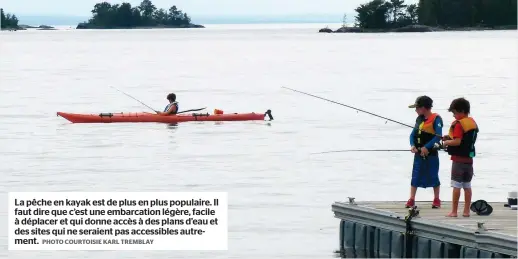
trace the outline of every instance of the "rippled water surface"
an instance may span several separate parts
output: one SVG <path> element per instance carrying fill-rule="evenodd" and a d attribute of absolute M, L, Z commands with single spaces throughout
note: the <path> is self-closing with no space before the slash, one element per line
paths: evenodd
<path fill-rule="evenodd" d="M 4 192 L 15 191 L 225 191 L 229 193 L 229 250 L 222 252 L 121 251 L 37 252 L 7 251 L 6 223 L 1 226 L 0 257 L 19 258 L 208 258 L 331 258 L 338 247 L 338 220 L 333 217 L 330 204 L 354 196 L 358 200 L 404 200 L 408 199 L 412 154 L 403 152 L 363 152 L 312 154 L 327 151 L 345 149 L 406 149 L 409 145 L 409 128 L 344 107 L 280 88 L 285 86 L 335 100 L 412 125 L 417 114 L 407 107 L 419 95 L 426 94 L 434 98 L 434 106 L 448 126 L 453 119 L 446 109 L 453 98 L 463 96 L 471 101 L 473 115 L 481 129 L 477 145 L 478 155 L 475 162 L 474 199 L 506 201 L 508 191 L 516 190 L 517 90 L 518 46 L 516 42 L 516 31 L 385 34 L 320 34 L 315 32 L 324 25 L 292 26 L 239 26 L 235 25 L 186 30 L 26 31 L 0 33 L 0 187 Z M 174 127 L 161 124 L 71 124 L 56 115 L 57 111 L 85 113 L 133 111 L 147 111 L 146 107 L 109 87 L 114 86 L 133 95 L 157 109 L 164 109 L 168 92 L 176 92 L 182 109 L 208 107 L 209 112 L 216 108 L 229 112 L 263 112 L 271 108 L 275 119 L 271 122 L 184 123 Z M 441 199 L 452 200 L 449 182 L 450 158 L 442 153 L 440 175 L 443 185 Z M 419 189 L 418 200 L 430 200 L 433 196 L 431 189 Z M 6 193 L 0 199 L 2 222 L 6 222 Z"/>

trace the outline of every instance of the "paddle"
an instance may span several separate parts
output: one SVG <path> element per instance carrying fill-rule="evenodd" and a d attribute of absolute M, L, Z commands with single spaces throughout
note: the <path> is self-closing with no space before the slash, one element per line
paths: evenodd
<path fill-rule="evenodd" d="M 179 112 L 176 113 L 178 114 L 194 111 L 200 111 L 206 109 L 206 107 L 203 108 L 193 109 L 192 109 Z"/>

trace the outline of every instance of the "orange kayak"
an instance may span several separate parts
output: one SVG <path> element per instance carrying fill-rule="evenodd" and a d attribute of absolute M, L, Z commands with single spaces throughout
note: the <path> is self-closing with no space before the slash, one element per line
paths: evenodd
<path fill-rule="evenodd" d="M 196 113 L 164 116 L 146 112 L 124 113 L 111 113 L 89 114 L 79 114 L 73 113 L 57 112 L 57 116 L 60 116 L 73 123 L 127 123 L 146 122 L 169 123 L 196 121 L 240 121 L 263 120 L 267 115 L 270 120 L 273 120 L 270 109 L 264 113 L 244 113 L 222 114 Z"/>

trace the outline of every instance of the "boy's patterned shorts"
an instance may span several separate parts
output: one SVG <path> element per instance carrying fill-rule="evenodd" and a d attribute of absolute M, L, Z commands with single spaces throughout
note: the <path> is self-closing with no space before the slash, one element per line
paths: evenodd
<path fill-rule="evenodd" d="M 451 187 L 458 188 L 471 188 L 471 182 L 473 175 L 473 164 L 461 163 L 453 161 L 452 160 L 451 179 Z"/>

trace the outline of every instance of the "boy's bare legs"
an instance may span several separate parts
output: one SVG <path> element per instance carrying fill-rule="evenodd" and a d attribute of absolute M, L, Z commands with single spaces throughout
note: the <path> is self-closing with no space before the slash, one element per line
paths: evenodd
<path fill-rule="evenodd" d="M 457 217 L 458 203 L 459 203 L 460 193 L 461 190 L 462 189 L 453 187 L 452 198 L 452 211 L 446 216 L 451 217 Z"/>
<path fill-rule="evenodd" d="M 470 188 L 464 188 L 464 192 L 465 202 L 464 207 L 463 216 L 468 217 L 470 214 L 470 209 L 472 194 L 472 189 Z M 459 192 L 460 194 L 460 191 Z"/>

